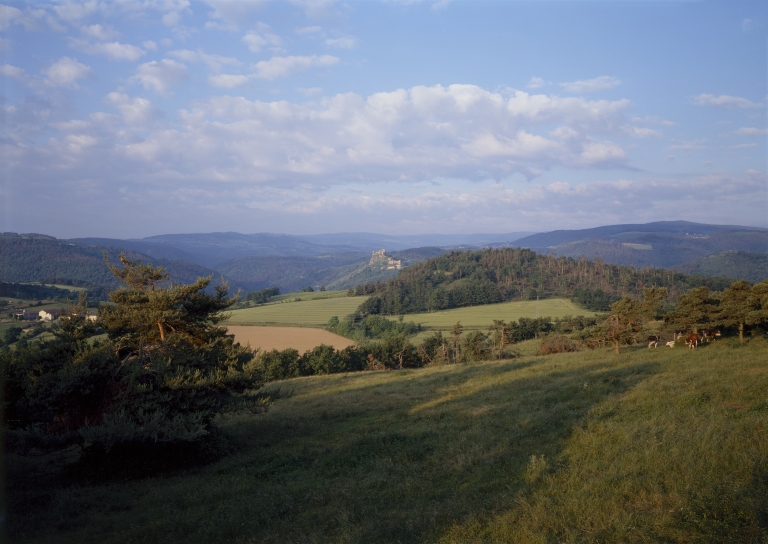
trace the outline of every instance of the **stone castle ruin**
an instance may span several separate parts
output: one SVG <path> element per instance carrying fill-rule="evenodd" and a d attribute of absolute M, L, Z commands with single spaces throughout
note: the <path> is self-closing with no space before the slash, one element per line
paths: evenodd
<path fill-rule="evenodd" d="M 373 251 L 369 265 L 372 266 L 378 267 L 382 270 L 400 270 L 402 267 L 402 260 L 396 260 L 386 255 L 385 248 L 377 251 Z"/>

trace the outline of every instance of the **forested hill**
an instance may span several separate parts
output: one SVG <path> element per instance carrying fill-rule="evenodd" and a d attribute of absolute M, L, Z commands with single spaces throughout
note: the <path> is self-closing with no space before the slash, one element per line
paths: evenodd
<path fill-rule="evenodd" d="M 668 270 L 611 265 L 600 261 L 576 260 L 572 258 L 538 254 L 529 249 L 489 249 L 477 252 L 453 252 L 421 262 L 401 271 L 397 277 L 375 285 L 366 286 L 371 298 L 362 304 L 359 311 L 363 314 L 400 314 L 438 310 L 462 306 L 486 304 L 510 300 L 557 296 L 572 297 L 577 290 L 598 290 L 609 296 L 642 293 L 643 286 L 667 287 L 672 298 L 693 287 L 705 285 L 718 290 L 731 285 L 732 279 L 688 275 Z"/>
<path fill-rule="evenodd" d="M 93 284 L 110 287 L 116 287 L 118 283 L 105 264 L 103 254 L 105 250 L 114 261 L 121 250 L 128 258 L 163 267 L 168 271 L 171 281 L 179 283 L 192 283 L 199 277 L 214 275 L 214 283 L 218 283 L 221 274 L 207 268 L 189 262 L 157 259 L 132 251 L 112 247 L 83 245 L 61 240 L 45 235 L 2 233 L 0 237 L 0 281 L 9 282 L 55 282 L 72 285 Z"/>

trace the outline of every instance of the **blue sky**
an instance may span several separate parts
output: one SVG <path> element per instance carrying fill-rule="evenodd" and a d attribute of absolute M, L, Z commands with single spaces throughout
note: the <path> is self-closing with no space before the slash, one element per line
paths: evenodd
<path fill-rule="evenodd" d="M 103 236 L 126 238 L 165 233 L 218 231 L 308 233 L 368 231 L 391 234 L 538 231 L 678 219 L 711 223 L 768 226 L 767 2 L 410 1 L 124 1 L 0 3 L 0 141 L 2 230 L 44 233 L 60 237 Z"/>

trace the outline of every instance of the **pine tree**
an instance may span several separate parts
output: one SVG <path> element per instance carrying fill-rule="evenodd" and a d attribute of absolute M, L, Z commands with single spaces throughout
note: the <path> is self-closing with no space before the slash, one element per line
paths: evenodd
<path fill-rule="evenodd" d="M 254 356 L 251 351 L 240 346 L 217 324 L 224 317 L 221 312 L 235 300 L 227 297 L 226 285 L 218 287 L 213 296 L 204 292 L 211 278 L 203 278 L 190 285 L 168 285 L 168 275 L 160 268 L 131 261 L 121 255 L 122 268 L 107 264 L 125 287 L 110 294 L 112 304 L 101 308 L 99 324 L 109 333 L 107 341 L 88 341 L 93 324 L 83 316 L 74 315 L 59 327 L 54 340 L 3 355 L 2 365 L 7 385 L 8 443 L 16 451 L 49 450 L 76 445 L 96 447 L 106 451 L 127 444 L 194 443 L 209 434 L 216 413 L 245 409 L 259 410 L 264 402 L 254 391 L 261 385 L 248 365 Z"/>
<path fill-rule="evenodd" d="M 740 343 L 744 341 L 744 330 L 747 323 L 750 312 L 754 310 L 754 306 L 749 303 L 757 300 L 752 295 L 752 287 L 748 281 L 740 280 L 733 283 L 730 288 L 725 289 L 720 296 L 720 302 L 717 315 L 715 319 L 716 324 L 726 327 L 730 327 L 734 326 L 738 327 Z"/>

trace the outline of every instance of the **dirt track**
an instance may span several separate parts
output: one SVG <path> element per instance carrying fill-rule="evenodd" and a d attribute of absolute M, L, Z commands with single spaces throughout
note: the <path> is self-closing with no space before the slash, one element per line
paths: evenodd
<path fill-rule="evenodd" d="M 340 350 L 355 343 L 352 341 L 321 329 L 301 327 L 271 327 L 249 326 L 229 326 L 228 329 L 230 333 L 235 335 L 235 340 L 244 345 L 249 343 L 252 348 L 260 348 L 264 351 L 269 351 L 273 349 L 282 350 L 289 348 L 296 349 L 300 354 L 321 344 L 331 345 Z"/>

